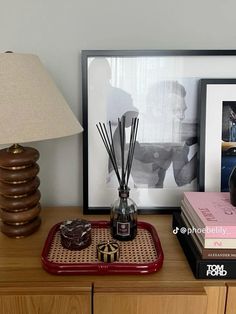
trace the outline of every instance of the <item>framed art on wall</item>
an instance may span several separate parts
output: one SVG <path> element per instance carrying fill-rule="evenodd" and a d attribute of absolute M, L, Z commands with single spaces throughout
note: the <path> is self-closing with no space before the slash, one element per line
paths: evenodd
<path fill-rule="evenodd" d="M 179 208 L 183 191 L 197 191 L 199 187 L 198 182 L 199 166 L 197 135 L 197 126 L 198 118 L 197 114 L 198 102 L 197 95 L 199 80 L 208 77 L 234 77 L 236 70 L 236 51 L 164 51 L 158 50 L 142 51 L 138 50 L 114 51 L 90 51 L 82 51 L 82 77 L 84 144 L 83 148 L 84 170 L 84 213 L 105 213 L 117 197 L 118 183 L 96 128 L 97 123 L 111 121 L 113 136 L 116 135 L 118 118 L 125 116 L 128 122 L 133 117 L 139 117 L 139 127 L 131 174 L 130 187 L 130 196 L 137 204 L 139 209 L 146 213 L 169 212 Z M 127 123 L 125 132 L 129 133 L 129 123 Z"/>
<path fill-rule="evenodd" d="M 200 82 L 200 117 L 200 162 L 201 166 L 199 180 L 200 189 L 207 191 L 220 191 L 225 192 L 229 191 L 228 183 L 230 174 L 236 163 L 236 79 L 202 79 Z"/>

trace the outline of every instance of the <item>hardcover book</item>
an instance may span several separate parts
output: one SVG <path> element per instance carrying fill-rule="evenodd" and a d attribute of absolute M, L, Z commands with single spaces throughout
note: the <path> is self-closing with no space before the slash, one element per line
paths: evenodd
<path fill-rule="evenodd" d="M 177 237 L 184 252 L 194 275 L 198 279 L 236 279 L 236 260 L 222 259 L 202 259 L 201 255 L 197 249 L 195 244 L 191 237 L 185 233 L 179 232 L 175 232 L 176 230 L 180 231 L 182 227 L 183 228 L 187 228 L 181 218 L 181 213 L 173 213 L 173 232 L 176 233 Z"/>
<path fill-rule="evenodd" d="M 182 211 L 182 217 L 186 225 L 188 225 L 188 229 L 187 230 L 188 234 L 194 234 L 196 238 L 204 248 L 211 249 L 236 249 L 236 238 L 224 238 L 220 237 L 219 232 L 218 235 L 217 233 L 215 238 L 207 238 L 205 237 L 206 229 L 205 227 L 199 227 L 195 221 L 194 217 L 192 216 L 190 211 L 186 208 L 186 207 L 183 202 L 181 207 Z M 224 229 L 222 227 L 222 233 L 224 233 Z"/>
<path fill-rule="evenodd" d="M 190 236 L 194 242 L 194 243 L 200 254 L 202 259 L 236 259 L 236 249 L 213 248 L 205 248 L 202 244 L 198 237 L 196 231 L 195 233 L 193 227 L 191 224 L 188 220 L 183 211 L 181 213 L 181 217 L 182 221 L 186 228 L 187 232 Z"/>
<path fill-rule="evenodd" d="M 230 196 L 228 192 L 184 192 L 184 206 L 188 211 L 196 225 L 200 228 L 205 228 L 204 238 L 224 238 L 229 239 L 236 238 L 236 208 L 230 202 Z"/>

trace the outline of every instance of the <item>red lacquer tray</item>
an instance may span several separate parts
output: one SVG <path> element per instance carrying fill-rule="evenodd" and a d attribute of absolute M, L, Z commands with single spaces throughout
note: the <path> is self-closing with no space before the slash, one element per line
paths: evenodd
<path fill-rule="evenodd" d="M 110 222 L 106 221 L 92 221 L 92 242 L 90 246 L 80 251 L 71 251 L 63 248 L 60 242 L 60 233 L 59 229 L 61 222 L 53 226 L 49 233 L 42 252 L 42 264 L 45 270 L 54 274 L 70 275 L 93 274 L 99 275 L 110 274 L 146 274 L 155 272 L 162 267 L 164 257 L 160 241 L 156 230 L 151 224 L 144 222 L 138 222 L 138 230 L 136 238 L 131 241 L 117 241 L 120 245 L 120 256 L 119 261 L 111 263 L 106 263 L 98 261 L 96 251 L 96 245 L 102 241 L 112 240 L 110 232 Z"/>

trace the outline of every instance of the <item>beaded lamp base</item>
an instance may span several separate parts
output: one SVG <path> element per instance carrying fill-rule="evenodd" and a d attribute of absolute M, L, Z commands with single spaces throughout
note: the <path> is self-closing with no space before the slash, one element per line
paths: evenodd
<path fill-rule="evenodd" d="M 39 202 L 41 195 L 38 189 L 40 182 L 38 177 L 39 167 L 36 162 L 39 158 L 39 153 L 36 149 L 28 147 L 23 147 L 17 144 L 15 144 L 9 148 L 0 150 L 0 216 L 2 221 L 1 226 L 1 231 L 6 235 L 10 237 L 24 237 L 36 231 L 42 222 L 39 216 L 41 208 Z"/>

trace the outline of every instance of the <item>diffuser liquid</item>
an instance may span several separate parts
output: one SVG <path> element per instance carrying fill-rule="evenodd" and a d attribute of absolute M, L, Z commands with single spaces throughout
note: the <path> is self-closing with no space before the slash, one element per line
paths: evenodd
<path fill-rule="evenodd" d="M 111 227 L 111 234 L 113 238 L 122 241 L 127 241 L 132 240 L 136 237 L 137 231 L 137 207 L 135 203 L 127 196 L 129 196 L 128 191 L 121 190 L 119 194 L 119 199 L 116 200 L 111 209 L 111 221 L 110 219 Z"/>

